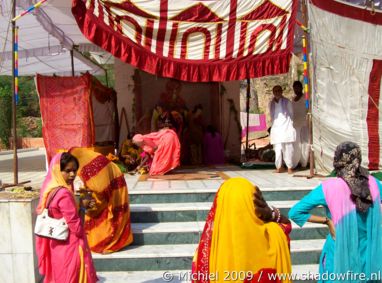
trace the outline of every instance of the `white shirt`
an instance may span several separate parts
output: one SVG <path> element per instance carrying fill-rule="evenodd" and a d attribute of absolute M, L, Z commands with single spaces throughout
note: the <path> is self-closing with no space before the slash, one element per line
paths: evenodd
<path fill-rule="evenodd" d="M 298 128 L 299 127 L 307 126 L 307 119 L 306 121 L 307 110 L 305 104 L 306 101 L 305 100 L 303 97 L 299 97 L 301 98 L 297 101 L 293 101 L 292 103 L 293 107 L 293 123 L 294 127 Z"/>
<path fill-rule="evenodd" d="M 293 110 L 291 102 L 288 100 L 286 104 L 288 109 L 283 109 L 281 100 L 278 102 L 272 100 L 271 104 L 274 103 L 274 114 L 272 118 L 273 122 L 270 135 L 270 140 L 271 144 L 287 143 L 296 141 L 296 132 L 293 126 L 293 122 L 292 117 L 287 113 L 291 113 L 293 116 Z"/>

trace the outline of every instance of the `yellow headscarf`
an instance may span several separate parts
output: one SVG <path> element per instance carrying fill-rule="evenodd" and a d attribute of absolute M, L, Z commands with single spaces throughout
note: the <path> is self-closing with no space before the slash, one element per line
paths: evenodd
<path fill-rule="evenodd" d="M 214 205 L 215 213 L 212 224 L 212 233 L 210 242 L 209 257 L 209 273 L 215 276 L 209 281 L 222 282 L 231 281 L 242 282 L 249 279 L 251 275 L 259 275 L 265 270 L 272 273 L 283 274 L 291 274 L 291 263 L 287 237 L 279 224 L 273 222 L 265 223 L 256 216 L 255 212 L 254 197 L 254 193 L 257 188 L 244 178 L 231 178 L 223 183 L 217 194 Z M 259 282 L 265 281 L 269 282 L 269 278 L 259 278 L 254 281 Z M 201 270 L 201 266 L 196 266 L 196 271 Z M 207 218 L 206 226 L 211 225 Z M 208 233 L 206 227 L 203 234 Z M 288 279 L 282 282 L 290 282 Z M 198 252 L 198 257 L 202 254 Z M 247 279 L 245 275 L 250 275 Z M 200 260 L 197 264 L 201 264 Z"/>

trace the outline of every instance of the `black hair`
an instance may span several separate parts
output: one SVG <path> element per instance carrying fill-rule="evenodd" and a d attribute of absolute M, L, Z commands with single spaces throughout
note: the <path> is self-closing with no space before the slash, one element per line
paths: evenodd
<path fill-rule="evenodd" d="M 301 82 L 299 81 L 295 81 L 294 80 L 293 87 L 298 86 L 302 88 L 303 86 Z"/>
<path fill-rule="evenodd" d="M 207 132 L 211 133 L 214 138 L 215 136 L 217 131 L 215 127 L 212 125 L 208 125 L 207 128 Z"/>
<path fill-rule="evenodd" d="M 193 110 L 192 113 L 196 113 L 196 112 L 198 109 L 203 110 L 203 108 L 202 104 L 199 104 L 195 105 Z"/>
<path fill-rule="evenodd" d="M 76 169 L 80 168 L 79 167 L 79 163 L 76 157 L 75 157 L 71 154 L 67 152 L 63 152 L 60 159 L 60 171 L 63 171 L 67 165 L 71 162 L 74 162 L 76 166 Z"/>

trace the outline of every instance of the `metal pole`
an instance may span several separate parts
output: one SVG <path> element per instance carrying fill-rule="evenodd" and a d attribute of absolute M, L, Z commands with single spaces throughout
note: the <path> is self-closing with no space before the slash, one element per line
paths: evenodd
<path fill-rule="evenodd" d="M 74 49 L 70 50 L 71 62 L 72 75 L 74 78 L 75 73 L 74 66 L 74 54 L 73 50 Z"/>
<path fill-rule="evenodd" d="M 248 152 L 249 146 L 249 120 L 250 102 L 250 80 L 251 79 L 247 78 L 247 85 L 246 102 L 246 110 L 247 114 L 246 129 L 246 153 Z"/>
<path fill-rule="evenodd" d="M 12 20 L 12 79 L 12 89 L 13 93 L 12 98 L 12 115 L 13 137 L 13 159 L 14 181 L 14 185 L 18 184 L 18 167 L 17 146 L 17 131 L 16 110 L 17 110 L 16 103 L 16 73 L 15 66 L 16 58 L 15 54 L 16 48 L 15 49 L 16 39 L 16 22 Z M 13 0 L 12 13 L 12 14 L 13 19 L 16 15 L 16 0 Z"/>

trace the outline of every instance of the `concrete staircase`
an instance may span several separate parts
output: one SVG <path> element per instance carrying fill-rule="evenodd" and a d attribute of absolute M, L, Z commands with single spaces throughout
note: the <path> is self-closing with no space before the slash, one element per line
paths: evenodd
<path fill-rule="evenodd" d="M 193 255 L 199 241 L 200 235 L 204 227 L 204 222 L 218 188 L 222 180 L 190 181 L 156 181 L 138 182 L 127 177 L 130 198 L 132 227 L 134 235 L 134 243 L 122 251 L 106 255 L 92 254 L 101 282 L 121 283 L 126 282 L 132 283 L 139 282 L 187 282 L 187 274 L 190 270 Z M 294 273 L 303 276 L 310 273 L 315 274 L 318 269 L 317 264 L 327 231 L 322 225 L 308 224 L 301 229 L 294 225 L 291 237 L 291 249 L 293 268 Z M 300 182 L 291 187 L 279 180 L 275 180 L 275 186 L 261 187 L 265 198 L 269 204 L 278 207 L 285 215 L 294 203 L 313 188 L 318 180 L 306 182 L 306 179 L 294 180 L 293 182 Z M 251 174 L 251 172 L 239 173 L 233 171 L 226 173 L 230 176 Z M 314 212 L 319 214 L 323 213 L 322 208 Z M 294 178 L 283 174 L 282 178 Z"/>

